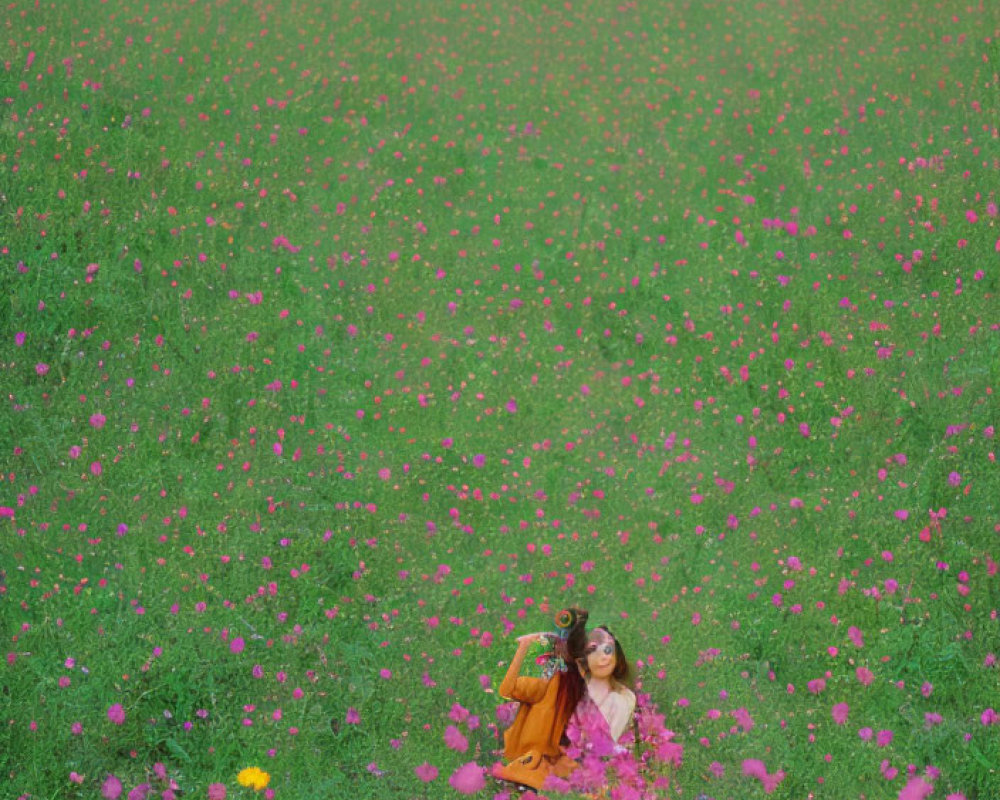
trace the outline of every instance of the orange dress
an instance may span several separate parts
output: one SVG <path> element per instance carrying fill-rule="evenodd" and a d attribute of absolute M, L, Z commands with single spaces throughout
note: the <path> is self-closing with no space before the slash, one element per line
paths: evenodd
<path fill-rule="evenodd" d="M 549 773 L 566 778 L 578 765 L 563 753 L 560 742 L 573 709 L 557 712 L 556 699 L 562 674 L 558 672 L 549 680 L 517 675 L 520 664 L 514 661 L 499 688 L 500 696 L 521 703 L 513 723 L 504 734 L 504 757 L 508 763 L 498 766 L 494 774 L 502 779 L 540 789 Z"/>

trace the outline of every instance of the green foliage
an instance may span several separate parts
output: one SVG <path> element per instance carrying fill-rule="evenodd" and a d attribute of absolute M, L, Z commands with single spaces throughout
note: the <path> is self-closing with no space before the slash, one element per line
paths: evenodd
<path fill-rule="evenodd" d="M 112 3 L 10 4 L 0 91 L 0 367 L 6 405 L 0 426 L 0 627 L 7 641 L 0 676 L 0 769 L 11 797 L 95 797 L 108 777 L 196 798 L 222 782 L 232 798 L 252 795 L 235 778 L 248 765 L 268 771 L 274 797 L 442 797 L 461 764 L 493 764 L 503 735 L 496 687 L 520 633 L 547 628 L 556 609 L 578 603 L 612 626 L 636 665 L 637 678 L 686 749 L 669 793 L 717 798 L 766 796 L 764 783 L 742 772 L 747 758 L 784 773 L 771 798 L 897 797 L 910 776 L 934 775 L 935 796 L 995 797 L 1000 789 L 994 731 L 998 587 L 995 395 L 1000 367 L 996 307 L 995 21 L 985 6 L 888 9 L 878 2 L 806 8 L 654 4 L 527 6 L 444 2 L 399 4 Z M 449 725 L 466 737 L 465 751 L 445 745 Z M 426 784 L 415 771 L 427 763 L 439 772 Z M 483 798 L 510 789 L 488 778 Z"/>

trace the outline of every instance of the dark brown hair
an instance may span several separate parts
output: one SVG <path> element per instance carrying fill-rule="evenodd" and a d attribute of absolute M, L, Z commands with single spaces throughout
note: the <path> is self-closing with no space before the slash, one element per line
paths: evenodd
<path fill-rule="evenodd" d="M 560 630 L 559 637 L 554 646 L 554 653 L 565 662 L 566 670 L 562 672 L 555 703 L 557 713 L 563 713 L 567 721 L 586 690 L 586 683 L 578 668 L 579 661 L 584 658 L 588 641 L 586 625 L 589 615 L 587 611 L 576 607 L 561 610 L 556 615 L 556 623 Z"/>

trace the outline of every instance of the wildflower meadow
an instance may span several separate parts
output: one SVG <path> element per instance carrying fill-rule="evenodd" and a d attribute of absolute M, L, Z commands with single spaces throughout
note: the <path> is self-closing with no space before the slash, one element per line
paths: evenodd
<path fill-rule="evenodd" d="M 5 0 L 0 17 L 0 567 L 0 797 L 27 800 L 518 798 L 492 771 L 512 709 L 496 692 L 519 635 L 550 629 L 557 610 L 576 604 L 613 629 L 632 662 L 646 734 L 672 730 L 669 766 L 594 790 L 565 782 L 546 797 L 969 800 L 1000 797 L 1000 478 L 995 458 L 1000 378 L 1000 8 L 993 2 L 562 0 Z"/>

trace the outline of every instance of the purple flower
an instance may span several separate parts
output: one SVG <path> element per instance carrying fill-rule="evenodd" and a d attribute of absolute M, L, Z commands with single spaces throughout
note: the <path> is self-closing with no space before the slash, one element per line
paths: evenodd
<path fill-rule="evenodd" d="M 425 761 L 424 763 L 414 768 L 415 775 L 423 782 L 426 783 L 433 781 L 438 775 L 439 771 L 435 766 Z"/>
<path fill-rule="evenodd" d="M 152 790 L 151 784 L 143 783 L 132 789 L 128 794 L 128 800 L 145 800 Z"/>
<path fill-rule="evenodd" d="M 485 788 L 486 784 L 483 768 L 473 761 L 460 766 L 449 778 L 449 784 L 458 792 L 464 794 L 475 794 Z"/>
<path fill-rule="evenodd" d="M 898 800 L 922 800 L 932 794 L 934 790 L 933 785 L 918 777 L 914 777 L 909 780 L 904 788 L 899 793 Z"/>
<path fill-rule="evenodd" d="M 834 722 L 839 725 L 845 724 L 847 720 L 849 712 L 849 705 L 845 701 L 834 705 L 831 710 L 831 714 Z"/>
<path fill-rule="evenodd" d="M 126 714 L 121 704 L 116 703 L 110 706 L 107 711 L 108 719 L 116 725 L 121 725 L 125 722 Z"/>
<path fill-rule="evenodd" d="M 101 793 L 105 800 L 116 800 L 122 794 L 122 785 L 120 780 L 112 774 L 109 774 L 102 785 Z"/>
<path fill-rule="evenodd" d="M 730 714 L 735 720 L 738 726 L 740 726 L 746 733 L 755 727 L 755 723 L 749 711 L 745 707 L 741 707 L 730 712 Z"/>
<path fill-rule="evenodd" d="M 449 725 L 444 734 L 444 741 L 447 747 L 458 752 L 465 753 L 468 749 L 468 741 L 464 735 L 459 731 L 457 727 L 453 725 Z"/>

